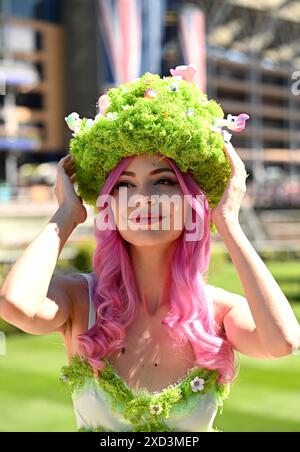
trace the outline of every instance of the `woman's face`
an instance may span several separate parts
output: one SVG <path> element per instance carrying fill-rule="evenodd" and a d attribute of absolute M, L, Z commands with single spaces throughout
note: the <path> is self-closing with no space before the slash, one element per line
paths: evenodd
<path fill-rule="evenodd" d="M 120 176 L 111 193 L 115 201 L 113 211 L 116 225 L 122 238 L 135 246 L 149 246 L 174 241 L 180 236 L 183 230 L 185 217 L 184 198 L 175 173 L 165 158 L 160 154 L 143 154 L 134 157 Z"/>

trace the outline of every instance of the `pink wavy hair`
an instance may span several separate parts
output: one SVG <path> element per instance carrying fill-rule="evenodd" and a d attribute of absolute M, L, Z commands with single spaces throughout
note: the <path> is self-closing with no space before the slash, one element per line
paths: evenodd
<path fill-rule="evenodd" d="M 163 322 L 174 341 L 174 347 L 190 341 L 195 355 L 195 366 L 219 370 L 219 376 L 218 383 L 230 383 L 236 376 L 234 361 L 235 356 L 232 346 L 220 330 L 215 320 L 212 302 L 206 297 L 203 275 L 208 270 L 210 258 L 210 212 L 208 203 L 204 195 L 204 208 L 199 206 L 194 195 L 204 194 L 190 173 L 181 173 L 173 161 L 165 157 L 175 172 L 183 194 L 192 196 L 192 208 L 196 215 L 202 215 L 202 223 L 205 228 L 201 239 L 194 241 L 185 240 L 186 229 L 184 228 L 175 251 L 172 264 L 172 282 L 170 290 L 170 309 Z M 94 274 L 92 296 L 96 308 L 97 318 L 95 325 L 84 334 L 78 335 L 78 339 L 86 357 L 97 375 L 106 365 L 103 359 L 106 355 L 123 347 L 126 334 L 126 328 L 135 318 L 139 304 L 136 291 L 134 274 L 127 248 L 127 243 L 120 235 L 117 229 L 107 229 L 102 231 L 97 228 L 95 219 L 94 226 L 94 232 L 96 239 L 96 246 L 93 256 L 93 264 Z M 122 172 L 129 164 L 133 157 L 125 157 L 116 168 L 112 170 L 107 178 L 99 196 L 111 193 Z"/>

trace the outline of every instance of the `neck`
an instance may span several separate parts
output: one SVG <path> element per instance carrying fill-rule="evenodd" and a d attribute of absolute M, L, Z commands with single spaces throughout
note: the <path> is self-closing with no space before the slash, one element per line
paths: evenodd
<path fill-rule="evenodd" d="M 177 241 L 163 245 L 140 247 L 130 245 L 129 249 L 129 253 L 131 260 L 135 277 L 138 296 L 142 307 L 147 315 L 151 317 L 162 307 L 169 306 L 171 279 L 171 268 L 173 256 L 177 245 Z"/>

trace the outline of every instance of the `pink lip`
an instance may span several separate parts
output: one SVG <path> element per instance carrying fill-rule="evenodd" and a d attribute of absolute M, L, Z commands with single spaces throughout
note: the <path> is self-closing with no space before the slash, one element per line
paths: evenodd
<path fill-rule="evenodd" d="M 163 217 L 161 216 L 143 216 L 139 218 L 143 219 L 160 219 Z"/>
<path fill-rule="evenodd" d="M 138 216 L 135 221 L 138 224 L 148 224 L 154 222 L 159 222 L 165 217 L 159 216 L 154 216 L 144 217 L 140 217 Z"/>

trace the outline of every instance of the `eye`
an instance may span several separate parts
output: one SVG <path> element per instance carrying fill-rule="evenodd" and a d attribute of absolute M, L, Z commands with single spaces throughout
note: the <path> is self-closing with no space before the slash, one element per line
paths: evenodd
<path fill-rule="evenodd" d="M 173 185 L 174 185 L 177 183 L 169 179 L 165 178 L 162 178 L 160 179 L 155 183 L 159 183 L 161 181 L 168 182 L 168 184 Z M 165 185 L 167 184 L 162 184 Z"/>
<path fill-rule="evenodd" d="M 156 184 L 162 181 L 165 183 L 158 185 L 175 185 L 178 183 L 166 178 L 162 178 L 155 182 L 155 184 Z M 125 181 L 122 181 L 117 184 L 116 184 L 114 188 L 117 189 L 130 185 L 132 186 L 134 185 L 130 183 Z"/>
<path fill-rule="evenodd" d="M 131 183 L 124 181 L 119 182 L 118 184 L 116 184 L 114 188 L 117 189 L 123 186 L 131 185 L 133 184 L 129 184 Z M 121 185 L 124 184 L 126 185 Z"/>

